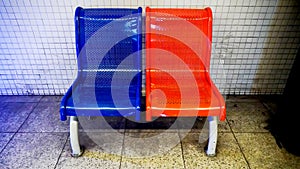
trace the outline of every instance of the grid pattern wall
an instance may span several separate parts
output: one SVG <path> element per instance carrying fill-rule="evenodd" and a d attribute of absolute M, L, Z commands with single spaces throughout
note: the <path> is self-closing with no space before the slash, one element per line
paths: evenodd
<path fill-rule="evenodd" d="M 0 0 L 0 95 L 47 95 L 64 94 L 76 77 L 77 68 L 73 17 L 76 6 L 89 7 L 145 7 L 200 8 L 208 6 L 212 9 L 214 18 L 213 23 L 213 45 L 211 65 L 211 72 L 212 78 L 223 94 L 281 94 L 283 90 L 298 49 L 300 40 L 300 3 L 296 0 L 193 0 L 148 0 L 144 1 L 134 0 L 114 0 L 110 1 L 100 0 L 77 0 L 72 1 L 64 0 Z"/>

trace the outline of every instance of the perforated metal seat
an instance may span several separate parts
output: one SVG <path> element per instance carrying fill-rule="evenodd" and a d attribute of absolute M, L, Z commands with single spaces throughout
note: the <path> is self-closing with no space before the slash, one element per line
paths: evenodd
<path fill-rule="evenodd" d="M 147 7 L 146 10 L 146 48 L 148 49 L 146 55 L 146 111 L 146 120 L 151 121 L 153 117 L 179 117 L 202 116 L 209 117 L 210 132 L 211 134 L 207 152 L 208 155 L 214 155 L 217 138 L 217 116 L 221 120 L 225 120 L 225 102 L 222 96 L 210 77 L 210 65 L 212 32 L 212 12 L 210 8 L 198 9 L 184 9 L 152 8 Z"/>
<path fill-rule="evenodd" d="M 78 72 L 77 77 L 62 99 L 60 111 L 61 120 L 66 120 L 67 116 L 71 116 L 71 121 L 70 126 L 72 153 L 75 157 L 82 153 L 79 146 L 78 137 L 78 124 L 76 116 L 135 116 L 138 120 L 140 117 L 141 79 L 141 49 L 142 45 L 141 34 L 141 16 L 142 9 L 124 9 L 102 8 L 95 8 L 85 9 L 78 7 L 75 12 L 76 44 L 78 68 Z"/>

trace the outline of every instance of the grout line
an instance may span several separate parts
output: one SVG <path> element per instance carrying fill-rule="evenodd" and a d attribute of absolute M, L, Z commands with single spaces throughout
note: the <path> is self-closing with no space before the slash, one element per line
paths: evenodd
<path fill-rule="evenodd" d="M 29 117 L 36 107 L 37 107 L 38 103 L 36 103 L 36 104 L 32 110 L 30 112 L 23 122 L 20 126 L 16 132 L 15 131 L 13 135 L 3 148 L 0 152 L 1 155 L 2 153 L 6 148 L 7 146 L 12 140 L 19 131 L 25 122 Z"/>
<path fill-rule="evenodd" d="M 17 134 L 19 132 L 22 127 L 29 118 L 30 116 L 38 106 L 39 104 L 39 102 L 37 102 L 33 109 L 31 111 L 25 119 L 16 132 Z"/>
<path fill-rule="evenodd" d="M 44 95 L 41 95 L 40 99 L 37 101 L 40 103 L 42 99 L 43 97 L 44 99 Z"/>
<path fill-rule="evenodd" d="M 125 151 L 125 135 L 126 131 L 127 119 L 125 119 L 125 125 L 124 129 L 125 127 L 123 134 L 123 139 L 121 152 L 120 159 L 121 157 L 120 162 L 119 169 L 121 169 L 122 162 L 123 158 L 123 154 Z"/>
<path fill-rule="evenodd" d="M 16 134 L 16 132 L 14 132 L 14 133 L 6 144 L 2 149 L 0 152 L 0 156 L 2 153 L 6 148 L 8 144 L 9 144 Z"/>
<path fill-rule="evenodd" d="M 184 169 L 186 169 L 186 162 L 184 157 L 183 148 L 183 144 L 180 137 L 180 134 L 178 133 L 180 141 L 181 146 L 181 150 L 182 154 L 181 152 L 182 156 L 182 157 Z"/>
<path fill-rule="evenodd" d="M 236 137 L 236 136 L 231 127 L 227 120 L 227 117 L 226 120 L 233 135 L 235 140 L 236 140 L 238 146 L 247 164 L 249 168 L 250 169 L 251 169 L 250 165 L 241 147 Z"/>
<path fill-rule="evenodd" d="M 56 169 L 59 161 L 63 152 L 68 141 L 69 135 L 69 133 L 66 138 L 66 140 L 63 146 L 62 147 L 61 151 L 57 159 L 56 163 L 54 167 L 54 169 Z"/>

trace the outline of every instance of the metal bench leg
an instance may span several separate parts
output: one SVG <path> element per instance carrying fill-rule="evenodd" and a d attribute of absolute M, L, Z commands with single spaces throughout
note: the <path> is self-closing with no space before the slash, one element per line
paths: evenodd
<path fill-rule="evenodd" d="M 71 154 L 72 157 L 78 157 L 82 155 L 83 151 L 80 146 L 79 142 L 78 129 L 78 118 L 75 116 L 70 116 L 70 142 L 72 151 Z"/>
<path fill-rule="evenodd" d="M 215 156 L 216 154 L 217 139 L 218 133 L 218 120 L 217 116 L 210 116 L 208 117 L 209 127 L 209 136 L 208 145 L 206 151 L 207 156 Z"/>

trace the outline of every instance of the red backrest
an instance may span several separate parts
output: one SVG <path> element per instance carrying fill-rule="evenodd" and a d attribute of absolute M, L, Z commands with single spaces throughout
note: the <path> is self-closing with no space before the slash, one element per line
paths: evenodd
<path fill-rule="evenodd" d="M 153 9 L 148 7 L 146 9 L 146 34 L 147 32 L 146 47 L 148 49 L 153 48 L 165 50 L 171 52 L 179 57 L 187 64 L 192 71 L 204 70 L 209 72 L 210 64 L 211 51 L 212 31 L 212 12 L 210 8 L 198 9 L 173 9 L 157 8 Z M 181 69 L 174 64 L 172 69 Z M 147 63 L 151 64 L 150 59 Z M 152 53 L 149 49 L 148 53 Z M 152 58 L 147 57 L 147 60 Z M 153 65 L 147 65 L 151 67 Z"/>

